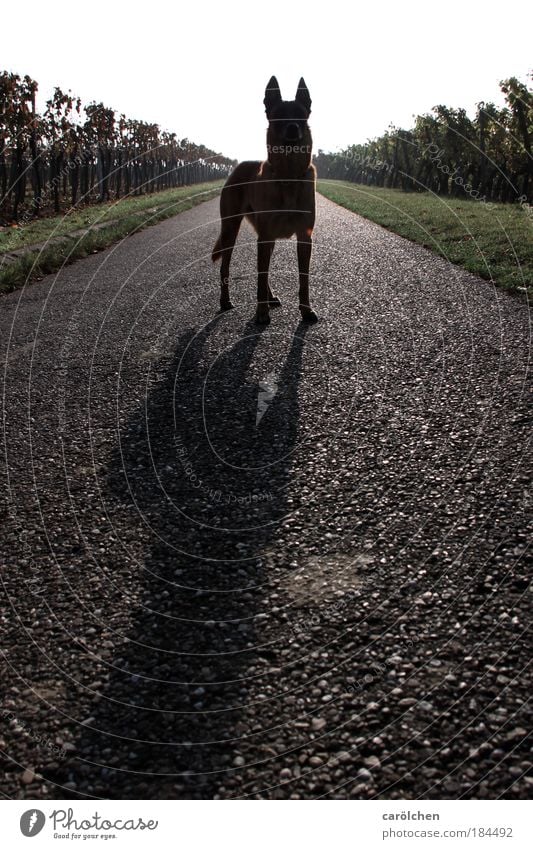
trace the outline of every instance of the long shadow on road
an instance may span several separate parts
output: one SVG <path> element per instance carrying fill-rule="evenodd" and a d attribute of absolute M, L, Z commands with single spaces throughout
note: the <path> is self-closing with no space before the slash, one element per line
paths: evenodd
<path fill-rule="evenodd" d="M 225 349 L 213 339 L 217 324 L 213 321 L 205 330 L 186 332 L 166 370 L 124 427 L 108 475 L 108 503 L 136 504 L 139 532 L 149 525 L 151 542 L 146 551 L 133 614 L 125 643 L 115 650 L 108 682 L 76 744 L 77 756 L 64 765 L 63 778 L 75 783 L 75 794 L 119 798 L 211 798 L 239 764 L 239 721 L 248 698 L 247 680 L 262 649 L 254 618 L 264 610 L 269 591 L 264 555 L 287 509 L 287 488 L 292 477 L 293 455 L 298 436 L 299 405 L 298 391 L 306 329 L 300 324 L 292 337 L 286 357 L 275 337 L 248 325 L 239 340 Z M 262 387 L 250 375 L 265 363 Z M 132 588 L 124 586 L 125 598 Z"/>

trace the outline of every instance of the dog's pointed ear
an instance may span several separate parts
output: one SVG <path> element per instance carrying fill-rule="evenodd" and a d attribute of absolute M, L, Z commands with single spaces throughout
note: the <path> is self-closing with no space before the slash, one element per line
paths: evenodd
<path fill-rule="evenodd" d="M 275 76 L 272 76 L 268 83 L 265 91 L 264 104 L 267 117 L 268 117 L 275 106 L 282 101 L 281 93 L 278 82 Z"/>
<path fill-rule="evenodd" d="M 295 101 L 299 103 L 306 109 L 308 114 L 310 113 L 311 109 L 311 103 L 312 103 L 309 91 L 302 76 L 299 82 L 295 99 Z"/>

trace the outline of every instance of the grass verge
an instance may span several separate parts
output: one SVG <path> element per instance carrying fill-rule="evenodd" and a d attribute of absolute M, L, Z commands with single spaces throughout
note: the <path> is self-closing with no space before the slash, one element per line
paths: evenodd
<path fill-rule="evenodd" d="M 533 292 L 533 219 L 525 207 L 517 205 L 489 203 L 436 196 L 430 193 L 406 193 L 399 190 L 364 186 L 342 181 L 318 180 L 318 191 L 330 200 L 379 224 L 390 230 L 427 248 L 483 278 L 491 280 L 508 290 Z"/>
<path fill-rule="evenodd" d="M 223 180 L 164 191 L 153 195 L 129 198 L 71 211 L 62 216 L 39 219 L 18 227 L 7 227 L 0 230 L 0 292 L 12 291 L 27 282 L 58 270 L 65 264 L 101 250 L 118 241 L 133 232 L 157 223 L 218 195 L 223 184 Z"/>

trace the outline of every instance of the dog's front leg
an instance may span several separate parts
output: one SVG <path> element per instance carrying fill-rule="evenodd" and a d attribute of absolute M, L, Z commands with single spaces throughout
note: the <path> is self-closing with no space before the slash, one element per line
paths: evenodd
<path fill-rule="evenodd" d="M 310 305 L 309 288 L 309 271 L 312 248 L 312 241 L 311 236 L 306 233 L 303 235 L 298 236 L 297 250 L 299 271 L 299 303 L 302 319 L 309 322 L 315 322 L 319 319 Z"/>
<path fill-rule="evenodd" d="M 270 261 L 274 246 L 274 241 L 265 241 L 260 238 L 258 240 L 258 272 L 257 305 L 256 322 L 260 324 L 265 324 L 270 322 L 269 307 L 269 298 L 268 275 Z"/>

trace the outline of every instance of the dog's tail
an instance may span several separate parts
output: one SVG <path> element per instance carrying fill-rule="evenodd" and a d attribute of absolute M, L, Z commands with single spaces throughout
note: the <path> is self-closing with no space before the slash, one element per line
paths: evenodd
<path fill-rule="evenodd" d="M 212 252 L 212 261 L 217 262 L 221 258 L 223 251 L 221 245 L 222 244 L 221 239 L 221 235 L 219 235 Z"/>

